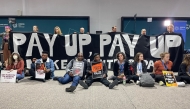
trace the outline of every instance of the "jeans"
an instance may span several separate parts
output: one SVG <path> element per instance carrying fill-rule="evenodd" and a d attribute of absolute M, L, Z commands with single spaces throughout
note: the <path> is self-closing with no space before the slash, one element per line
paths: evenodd
<path fill-rule="evenodd" d="M 79 76 L 75 76 L 71 77 L 67 72 L 64 76 L 65 77 L 62 77 L 58 78 L 59 83 L 64 84 L 66 84 L 72 81 L 73 81 L 71 86 L 77 86 L 79 82 L 79 80 L 82 78 Z"/>
<path fill-rule="evenodd" d="M 103 78 L 93 79 L 92 76 L 90 76 L 86 79 L 85 83 L 89 86 L 95 81 L 101 82 L 103 84 L 107 87 L 109 87 L 110 83 L 107 79 L 108 78 Z"/>
<path fill-rule="evenodd" d="M 25 77 L 24 70 L 21 74 L 17 74 L 16 77 L 16 79 L 20 80 L 24 78 Z"/>

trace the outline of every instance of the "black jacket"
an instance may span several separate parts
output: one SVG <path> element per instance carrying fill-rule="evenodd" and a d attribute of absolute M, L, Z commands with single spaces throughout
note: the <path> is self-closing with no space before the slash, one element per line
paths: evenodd
<path fill-rule="evenodd" d="M 147 73 L 147 67 L 145 61 L 141 61 L 142 65 L 142 71 L 143 73 Z M 137 72 L 137 65 L 138 63 L 137 62 L 133 62 L 132 64 L 133 70 L 133 74 L 136 74 Z"/>
<path fill-rule="evenodd" d="M 189 76 L 187 73 L 186 68 L 187 70 L 187 65 L 183 63 L 182 63 L 179 68 L 178 72 L 178 76 Z"/>
<path fill-rule="evenodd" d="M 87 79 L 89 76 L 92 76 L 92 74 L 88 73 L 92 70 L 91 67 L 92 62 L 95 62 L 93 61 L 91 62 L 88 62 L 87 67 L 86 73 L 87 71 L 86 76 Z M 102 61 L 103 65 L 103 74 L 106 74 L 107 77 L 107 72 L 108 72 L 106 64 L 103 62 Z"/>
<path fill-rule="evenodd" d="M 73 70 L 73 64 L 76 59 L 77 58 L 73 59 L 67 64 L 66 69 L 66 73 L 68 73 Z M 83 60 L 84 64 L 83 75 L 81 78 L 82 79 L 84 79 L 86 74 L 87 68 L 87 61 L 85 59 Z"/>
<path fill-rule="evenodd" d="M 114 74 L 114 76 L 118 76 L 119 74 L 119 67 L 118 60 L 114 62 L 113 70 Z M 129 66 L 129 65 L 128 61 L 125 61 L 124 68 L 124 74 L 125 76 L 130 75 Z"/>

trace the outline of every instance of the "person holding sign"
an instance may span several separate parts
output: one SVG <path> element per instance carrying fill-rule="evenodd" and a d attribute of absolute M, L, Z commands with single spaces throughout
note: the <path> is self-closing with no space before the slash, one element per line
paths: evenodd
<path fill-rule="evenodd" d="M 126 75 L 126 78 L 129 74 L 129 64 L 127 60 L 126 61 L 126 57 L 124 53 L 123 52 L 119 52 L 116 54 L 116 58 L 119 59 L 114 62 L 113 70 L 114 76 L 113 76 L 109 79 L 113 79 L 113 80 L 117 79 L 119 82 L 119 83 L 123 82 L 123 79 Z"/>
<path fill-rule="evenodd" d="M 189 83 L 190 85 L 190 54 L 186 54 L 184 57 L 183 61 L 180 66 L 178 73 L 179 79 L 179 81 L 184 81 L 182 82 Z"/>
<path fill-rule="evenodd" d="M 32 60 L 31 69 L 30 68 L 29 72 L 32 77 L 30 78 L 31 80 L 38 79 L 42 79 L 44 83 L 47 79 L 50 79 L 54 77 L 54 69 L 55 71 L 54 67 L 54 63 L 53 60 L 48 57 L 48 53 L 47 51 L 43 51 L 42 54 L 42 58 L 37 60 L 35 59 L 37 58 L 33 58 Z M 40 72 L 42 71 L 44 75 L 44 78 L 42 74 L 41 76 L 39 72 Z"/>
<path fill-rule="evenodd" d="M 173 64 L 173 62 L 169 60 L 170 58 L 170 54 L 167 52 L 162 53 L 160 54 L 161 60 L 159 60 L 154 63 L 154 67 L 153 72 L 155 75 L 155 81 L 160 83 L 158 84 L 162 86 L 165 84 L 165 80 L 163 74 L 162 70 L 163 71 L 171 71 Z"/>
<path fill-rule="evenodd" d="M 16 81 L 17 82 L 22 79 L 23 79 L 25 75 L 24 72 L 24 62 L 22 58 L 20 57 L 19 53 L 15 53 L 13 52 L 10 58 L 10 61 L 7 67 L 6 66 L 6 70 L 11 70 L 9 71 L 17 70 Z"/>
<path fill-rule="evenodd" d="M 118 85 L 118 80 L 114 80 L 113 84 L 112 82 L 111 84 L 107 79 L 107 68 L 104 62 L 100 61 L 100 55 L 97 53 L 95 53 L 94 56 L 94 60 L 92 62 L 88 63 L 87 68 L 87 72 L 86 77 L 87 75 L 86 79 L 87 78 L 85 82 L 85 83 L 81 80 L 79 81 L 80 85 L 84 87 L 84 89 L 88 89 L 88 88 L 92 83 L 96 81 L 100 82 L 110 89 L 112 89 L 117 83 Z"/>
<path fill-rule="evenodd" d="M 133 64 L 132 62 L 133 71 L 132 75 L 129 76 L 129 81 L 130 79 L 134 80 L 134 83 L 135 81 L 138 86 L 139 82 L 139 76 L 144 73 L 147 73 L 147 69 L 145 61 L 143 59 L 143 54 L 140 52 L 138 52 L 135 56 Z"/>
<path fill-rule="evenodd" d="M 82 53 L 78 53 L 77 57 L 74 59 L 73 59 L 67 64 L 66 69 L 66 74 L 62 77 L 54 77 L 53 80 L 57 80 L 58 82 L 62 84 L 66 84 L 72 81 L 72 83 L 70 87 L 68 88 L 66 88 L 66 92 L 73 92 L 76 88 L 79 82 L 79 80 L 84 79 L 84 77 L 86 73 L 87 62 L 84 58 Z"/>

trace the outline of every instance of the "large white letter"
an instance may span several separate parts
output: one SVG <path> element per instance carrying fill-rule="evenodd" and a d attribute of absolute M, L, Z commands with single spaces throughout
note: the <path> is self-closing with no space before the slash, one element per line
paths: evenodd
<path fill-rule="evenodd" d="M 40 42 L 38 37 L 37 33 L 32 33 L 32 35 L 30 39 L 29 45 L 27 51 L 26 56 L 32 56 L 33 46 L 37 46 L 39 50 L 40 55 L 41 54 L 43 50 Z M 34 38 L 36 40 L 36 44 L 34 44 Z"/>
<path fill-rule="evenodd" d="M 106 34 L 102 34 L 101 36 L 100 34 L 100 56 L 103 57 L 104 57 L 104 47 L 105 45 L 109 45 L 111 42 L 111 36 Z"/>
<path fill-rule="evenodd" d="M 182 38 L 180 36 L 176 35 L 165 35 L 165 52 L 168 52 L 169 50 L 169 48 L 174 47 L 179 47 L 181 44 Z"/>
<path fill-rule="evenodd" d="M 127 43 L 130 50 L 130 56 L 133 57 L 134 57 L 134 49 L 136 45 L 139 38 L 139 35 L 134 35 L 132 42 L 131 41 L 128 34 L 122 34 L 124 38 Z"/>
<path fill-rule="evenodd" d="M 65 42 L 66 54 L 69 56 L 75 56 L 77 53 L 77 34 L 72 34 L 72 40 L 73 38 L 72 42 L 72 46 L 70 46 L 71 41 L 70 40 L 70 35 L 65 35 Z"/>
<path fill-rule="evenodd" d="M 112 60 L 107 60 L 108 66 L 107 65 L 108 69 L 111 69 L 111 63 L 114 61 Z"/>
<path fill-rule="evenodd" d="M 120 49 L 120 51 L 125 53 L 123 45 L 120 34 L 116 34 L 113 41 L 109 54 L 109 57 L 113 57 L 113 54 L 115 50 L 115 48 L 117 45 Z M 118 40 L 118 45 L 117 43 Z"/>
<path fill-rule="evenodd" d="M 156 48 L 156 38 L 154 37 L 150 37 L 150 52 L 152 56 L 152 57 L 159 58 L 160 58 L 160 54 L 164 52 L 164 36 L 162 35 L 160 36 L 158 36 L 158 48 Z"/>
<path fill-rule="evenodd" d="M 57 36 L 57 34 L 54 34 L 50 42 L 50 38 L 49 34 L 44 34 L 45 38 L 47 41 L 49 45 L 49 50 L 50 48 L 49 52 L 50 50 L 50 57 L 54 56 L 53 55 L 53 47 L 55 40 Z"/>
<path fill-rule="evenodd" d="M 18 53 L 18 46 L 24 44 L 26 41 L 26 36 L 24 34 L 18 33 L 13 33 L 13 40 L 14 52 Z"/>
<path fill-rule="evenodd" d="M 90 44 L 91 40 L 91 36 L 87 34 L 79 34 L 79 49 L 82 54 L 83 52 L 83 45 L 87 45 Z"/>
<path fill-rule="evenodd" d="M 55 60 L 54 63 L 55 68 L 59 70 L 59 68 L 57 64 L 57 62 L 60 60 Z"/>
<path fill-rule="evenodd" d="M 67 60 L 61 60 L 61 69 L 66 69 L 67 64 Z"/>

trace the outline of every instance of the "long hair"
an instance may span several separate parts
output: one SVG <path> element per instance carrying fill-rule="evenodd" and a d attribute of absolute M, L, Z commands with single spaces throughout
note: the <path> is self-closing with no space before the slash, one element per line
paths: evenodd
<path fill-rule="evenodd" d="M 119 56 L 120 54 L 123 55 L 123 59 L 125 60 L 126 58 L 125 54 L 122 52 L 118 52 L 116 55 L 116 59 L 119 59 Z"/>
<path fill-rule="evenodd" d="M 60 27 L 56 26 L 54 29 L 54 34 L 62 35 L 62 33 Z M 58 29 L 58 33 L 56 33 L 56 27 Z"/>
<path fill-rule="evenodd" d="M 20 61 L 23 60 L 18 53 L 12 53 L 12 54 L 9 59 L 9 63 L 8 61 L 9 65 L 13 65 L 15 61 L 13 58 L 13 55 L 16 54 L 18 55 L 18 59 L 16 60 Z"/>
<path fill-rule="evenodd" d="M 190 67 L 190 54 L 186 54 L 184 57 L 184 58 L 182 63 L 186 65 L 187 66 L 186 71 L 188 71 Z"/>
<path fill-rule="evenodd" d="M 144 54 L 140 52 L 139 52 L 135 55 L 134 60 L 135 62 L 139 62 L 139 56 Z"/>

